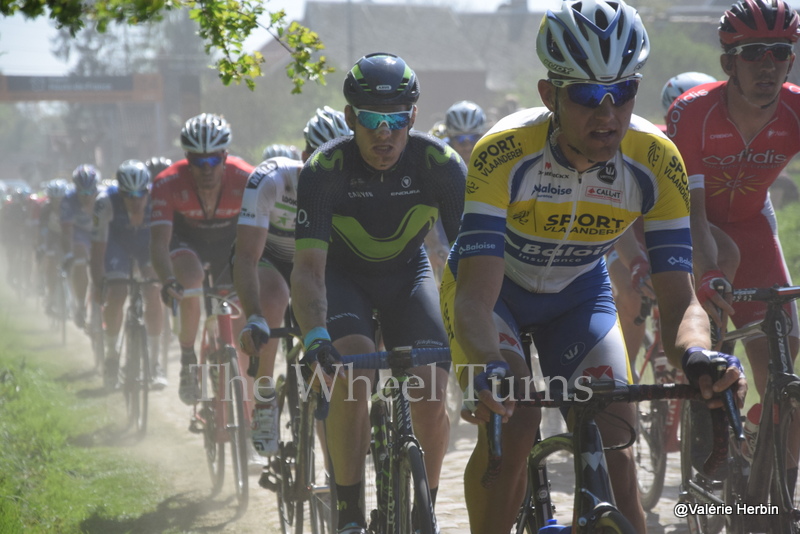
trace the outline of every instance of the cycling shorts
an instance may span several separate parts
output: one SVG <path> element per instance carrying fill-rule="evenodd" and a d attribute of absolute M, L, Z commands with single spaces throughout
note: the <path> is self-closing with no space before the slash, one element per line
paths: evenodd
<path fill-rule="evenodd" d="M 531 331 L 544 378 L 564 377 L 571 388 L 579 376 L 588 376 L 601 379 L 613 379 L 626 383 L 633 383 L 608 277 L 604 263 L 600 262 L 598 266 L 580 276 L 561 291 L 554 293 L 531 293 L 505 277 L 498 300 L 494 308 L 494 321 L 499 335 L 498 342 L 501 352 L 512 352 L 525 359 L 520 332 Z M 444 275 L 441 298 L 445 326 L 449 334 L 454 333 L 453 314 L 456 282 L 448 266 Z M 453 363 L 459 376 L 465 372 L 470 362 L 460 345 L 451 334 L 450 341 Z M 533 374 L 532 362 L 527 358 L 526 363 Z"/>
<path fill-rule="evenodd" d="M 189 243 L 178 238 L 173 234 L 170 246 L 170 256 L 174 258 L 175 256 L 183 254 L 191 254 L 198 258 L 201 264 L 210 263 L 210 272 L 215 285 L 232 285 L 232 277 L 229 259 L 231 246 L 227 241 L 222 243 L 207 242 L 195 243 Z"/>
<path fill-rule="evenodd" d="M 408 268 L 403 271 L 396 271 L 365 274 L 334 267 L 329 263 L 326 269 L 326 281 L 328 308 L 327 328 L 333 341 L 352 334 L 359 334 L 371 339 L 375 338 L 376 326 L 372 311 L 377 311 L 384 345 L 389 349 L 404 346 L 416 348 L 435 348 L 447 346 L 447 340 L 438 305 L 438 291 L 431 267 L 421 248 L 418 257 L 408 264 Z M 441 368 L 449 371 L 450 362 L 436 364 Z"/>
<path fill-rule="evenodd" d="M 149 232 L 138 232 L 132 239 L 126 240 L 115 240 L 107 242 L 105 257 L 105 279 L 112 280 L 127 279 L 131 271 L 131 259 L 135 260 L 137 266 L 140 270 L 145 266 L 151 263 L 149 247 Z"/>

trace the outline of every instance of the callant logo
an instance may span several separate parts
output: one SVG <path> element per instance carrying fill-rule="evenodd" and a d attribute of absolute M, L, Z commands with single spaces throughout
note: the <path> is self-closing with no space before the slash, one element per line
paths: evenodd
<path fill-rule="evenodd" d="M 600 199 L 609 200 L 616 203 L 620 203 L 622 199 L 622 191 L 608 188 L 596 187 L 589 187 L 586 194 L 588 197 Z"/>

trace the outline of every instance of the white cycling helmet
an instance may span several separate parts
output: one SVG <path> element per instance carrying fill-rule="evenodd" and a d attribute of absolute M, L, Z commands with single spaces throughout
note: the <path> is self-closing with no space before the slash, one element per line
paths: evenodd
<path fill-rule="evenodd" d="M 227 149 L 231 142 L 232 136 L 230 126 L 224 118 L 218 115 L 204 113 L 187 120 L 181 132 L 180 139 L 182 148 L 188 153 L 212 153 Z"/>
<path fill-rule="evenodd" d="M 638 12 L 621 0 L 569 0 L 563 2 L 559 11 L 548 10 L 540 25 L 536 46 L 538 56 L 544 65 L 551 73 L 568 78 L 599 82 L 611 82 L 633 76 L 644 66 L 649 54 L 649 39 Z"/>
<path fill-rule="evenodd" d="M 150 173 L 145 163 L 138 160 L 126 160 L 118 168 L 116 175 L 119 191 L 127 193 L 138 193 L 144 191 L 149 191 L 151 183 L 151 178 Z"/>
<path fill-rule="evenodd" d="M 323 144 L 333 139 L 344 136 L 352 135 L 352 131 L 346 123 L 344 114 L 325 105 L 322 109 L 318 108 L 314 117 L 309 120 L 303 131 L 308 148 L 315 150 Z"/>
<path fill-rule="evenodd" d="M 73 171 L 72 178 L 73 182 L 76 188 L 81 191 L 96 191 L 101 178 L 99 171 L 92 164 L 81 164 Z"/>
<path fill-rule="evenodd" d="M 62 179 L 54 179 L 47 183 L 45 187 L 45 192 L 46 196 L 50 199 L 56 199 L 63 198 L 67 194 L 69 185 L 67 181 Z"/>
<path fill-rule="evenodd" d="M 702 84 L 716 82 L 715 78 L 707 74 L 699 72 L 684 72 L 673 77 L 668 80 L 662 89 L 662 102 L 665 112 L 667 112 L 671 104 L 682 94 L 690 89 Z"/>
<path fill-rule="evenodd" d="M 296 148 L 293 146 L 282 144 L 271 144 L 265 148 L 262 154 L 262 161 L 276 157 L 285 157 L 294 160 L 301 160 L 300 156 Z"/>
<path fill-rule="evenodd" d="M 482 108 L 473 102 L 464 100 L 454 104 L 447 110 L 445 120 L 446 130 L 448 135 L 483 133 L 486 121 L 486 116 Z"/>

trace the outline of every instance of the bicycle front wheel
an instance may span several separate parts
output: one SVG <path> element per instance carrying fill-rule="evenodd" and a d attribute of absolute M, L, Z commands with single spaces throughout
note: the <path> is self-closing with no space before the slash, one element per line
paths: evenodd
<path fill-rule="evenodd" d="M 423 534 L 435 534 L 436 529 L 434 515 L 422 452 L 418 445 L 413 442 L 407 442 L 398 453 L 398 460 L 395 474 L 394 495 L 396 499 L 396 519 L 393 534 L 406 534 L 412 532 Z"/>
<path fill-rule="evenodd" d="M 139 438 L 146 434 L 147 422 L 149 371 L 147 348 L 146 331 L 143 325 L 135 324 L 128 326 L 126 334 L 126 361 L 124 371 L 125 382 L 123 387 L 126 400 L 129 427 L 133 429 Z"/>
<path fill-rule="evenodd" d="M 693 455 L 698 458 L 697 449 L 703 445 L 703 434 L 697 428 L 704 426 L 711 427 L 710 418 L 704 416 L 702 411 L 706 409 L 702 401 L 687 401 L 683 403 L 680 428 L 681 440 L 680 444 L 681 456 L 681 480 L 680 501 L 688 503 L 700 504 L 713 502 L 709 497 L 721 500 L 723 493 L 723 486 L 721 482 L 707 478 L 697 471 L 693 465 Z M 721 514 L 705 515 L 690 515 L 686 517 L 690 532 L 700 534 L 717 534 L 722 530 L 726 516 Z"/>
<path fill-rule="evenodd" d="M 227 382 L 230 386 L 232 398 L 223 401 L 226 406 L 227 419 L 226 426 L 230 437 L 231 451 L 231 461 L 233 472 L 236 497 L 237 497 L 239 516 L 247 510 L 249 495 L 249 489 L 247 467 L 247 426 L 244 413 L 244 378 L 240 372 L 237 351 L 231 346 L 224 347 L 225 357 L 224 361 L 229 363 L 230 374 L 227 378 Z"/>
<path fill-rule="evenodd" d="M 637 477 L 642 507 L 647 511 L 651 510 L 658 502 L 661 496 L 665 480 L 667 456 L 664 446 L 668 407 L 666 401 L 650 401 L 638 403 L 638 428 L 637 437 L 634 447 L 634 454 L 637 467 Z"/>
<path fill-rule="evenodd" d="M 592 518 L 587 534 L 637 534 L 637 532 L 627 519 L 615 507 L 605 504 L 601 504 L 596 507 L 592 514 Z"/>
<path fill-rule="evenodd" d="M 303 509 L 302 500 L 298 501 L 296 488 L 299 483 L 297 479 L 296 472 L 299 462 L 298 444 L 300 439 L 301 417 L 296 378 L 293 369 L 289 368 L 286 377 L 279 378 L 276 387 L 279 415 L 279 429 L 280 435 L 278 452 L 271 462 L 270 470 L 274 476 L 274 487 L 270 486 L 276 493 L 282 534 L 303 534 Z"/>

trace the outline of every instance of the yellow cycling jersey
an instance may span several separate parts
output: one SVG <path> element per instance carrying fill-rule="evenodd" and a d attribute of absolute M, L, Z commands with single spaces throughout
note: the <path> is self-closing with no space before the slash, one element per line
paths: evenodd
<path fill-rule="evenodd" d="M 573 169 L 556 144 L 550 111 L 545 108 L 533 108 L 516 113 L 499 121 L 475 146 L 468 169 L 465 210 L 461 229 L 450 259 L 451 270 L 456 274 L 458 259 L 479 255 L 495 255 L 505 258 L 505 276 L 530 292 L 547 293 L 560 291 L 581 275 L 593 269 L 630 224 L 640 215 L 644 216 L 645 239 L 653 273 L 677 270 L 691 272 L 691 240 L 689 228 L 689 195 L 684 163 L 674 144 L 649 122 L 635 115 L 615 157 L 581 173 Z"/>

